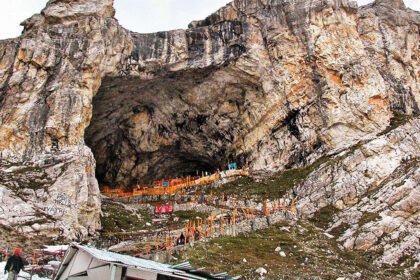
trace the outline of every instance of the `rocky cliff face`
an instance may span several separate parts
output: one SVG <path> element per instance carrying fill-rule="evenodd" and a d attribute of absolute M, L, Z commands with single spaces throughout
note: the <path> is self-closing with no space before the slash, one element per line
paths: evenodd
<path fill-rule="evenodd" d="M 95 175 L 95 161 L 90 149 L 84 145 L 84 132 L 90 121 L 92 110 L 92 99 L 100 86 L 102 77 L 112 73 L 118 73 L 122 62 L 132 51 L 132 40 L 128 32 L 119 26 L 113 15 L 112 1 L 49 1 L 47 7 L 40 13 L 23 22 L 25 28 L 21 37 L 13 40 L 2 41 L 0 45 L 1 60 L 0 83 L 1 87 L 0 102 L 0 147 L 1 161 L 0 182 L 1 204 L 3 213 L 0 217 L 0 224 L 27 233 L 41 232 L 54 236 L 64 232 L 66 236 L 73 237 L 78 230 L 84 234 L 99 228 L 100 199 L 98 185 Z"/>
<path fill-rule="evenodd" d="M 113 17 L 112 1 L 73 1 L 51 0 L 43 11 L 24 22 L 25 30 L 20 38 L 0 42 L 1 63 L 0 76 L 0 112 L 1 188 L 4 202 L 16 200 L 21 207 L 3 206 L 5 215 L 0 217 L 0 224 L 30 232 L 59 228 L 73 232 L 78 229 L 85 233 L 98 227 L 99 203 L 97 182 L 94 175 L 96 161 L 96 176 L 101 184 L 126 186 L 155 179 L 217 169 L 229 161 L 235 161 L 254 170 L 276 171 L 308 165 L 322 157 L 344 153 L 359 143 L 373 143 L 378 155 L 388 156 L 387 149 L 398 151 L 393 163 L 366 178 L 361 168 L 355 176 L 339 172 L 325 182 L 320 180 L 325 169 L 321 169 L 293 193 L 301 199 L 302 213 L 310 215 L 328 204 L 357 213 L 364 206 L 352 198 L 365 195 L 371 184 L 377 184 L 379 190 L 392 192 L 398 183 L 380 184 L 407 164 L 400 162 L 406 152 L 415 154 L 418 125 L 415 120 L 411 124 L 411 139 L 394 141 L 387 133 L 381 143 L 369 142 L 388 127 L 394 114 L 404 114 L 413 119 L 419 112 L 419 13 L 406 8 L 401 1 L 377 1 L 360 9 L 354 1 L 306 0 L 235 0 L 204 20 L 191 23 L 188 29 L 148 34 L 133 33 L 122 28 Z M 350 176 L 349 183 L 362 189 L 333 199 L 325 188 L 335 189 L 334 181 L 340 182 Z M 359 248 L 354 231 L 347 231 L 342 238 L 348 248 Z M 406 177 L 416 183 L 415 167 L 410 167 L 397 181 Z M 350 164 L 359 159 L 363 166 L 371 163 L 364 157 L 346 157 Z M 51 215 L 50 210 L 64 212 L 63 216 Z M 336 166 L 348 172 L 346 163 Z M 60 200 L 64 195 L 71 202 Z M 94 154 L 84 145 L 84 139 Z"/>
<path fill-rule="evenodd" d="M 418 118 L 407 124 L 378 137 L 355 146 L 351 149 L 332 156 L 322 165 L 308 176 L 304 182 L 295 188 L 292 192 L 298 203 L 299 212 L 305 216 L 317 215 L 320 210 L 330 207 L 338 212 L 333 214 L 333 221 L 330 225 L 330 231 L 339 233 L 338 241 L 347 249 L 369 250 L 378 253 L 380 257 L 374 261 L 379 264 L 385 263 L 392 265 L 403 259 L 420 261 L 418 254 L 420 247 L 418 232 L 420 232 L 418 211 L 419 207 L 420 193 L 418 187 L 420 180 L 419 174 L 420 128 L 420 122 Z"/>
<path fill-rule="evenodd" d="M 300 212 L 305 216 L 311 216 L 331 206 L 339 212 L 335 214 L 329 230 L 340 234 L 339 242 L 348 250 L 368 250 L 379 254 L 374 263 L 394 265 L 399 262 L 410 265 L 420 261 L 419 251 L 420 247 L 418 232 L 420 232 L 418 211 L 420 195 L 418 188 L 420 182 L 419 171 L 419 122 L 418 118 L 419 108 L 419 64 L 418 60 L 419 28 L 419 14 L 406 9 L 402 1 L 377 1 L 360 9 L 358 13 L 358 31 L 368 56 L 380 74 L 389 93 L 389 104 L 394 116 L 388 129 L 369 140 L 361 141 L 350 149 L 337 154 L 333 154 L 325 164 L 308 176 L 308 178 L 292 192 L 299 202 Z M 410 119 L 410 115 L 414 117 L 413 121 L 391 131 L 398 124 Z"/>
<path fill-rule="evenodd" d="M 363 28 L 362 14 L 378 10 L 377 22 L 384 26 L 395 26 L 396 18 L 385 19 L 385 9 L 399 9 L 384 3 L 358 11 L 356 3 L 347 1 L 235 1 L 204 20 L 192 23 L 189 29 L 151 34 L 133 34 L 135 49 L 124 68 L 124 77 L 106 78 L 94 102 L 93 122 L 87 131 L 87 142 L 97 156 L 98 176 L 102 182 L 112 185 L 128 185 L 165 175 L 172 176 L 203 170 L 216 170 L 229 159 L 238 161 L 255 169 L 268 169 L 272 171 L 304 165 L 328 152 L 345 148 L 366 137 L 384 129 L 388 125 L 393 109 L 411 114 L 416 112 L 418 90 L 416 70 L 418 63 L 413 55 L 417 50 L 418 14 L 402 7 L 399 18 L 406 20 L 400 27 L 408 30 L 387 33 L 392 42 L 399 42 L 399 36 L 407 36 L 407 45 L 396 47 L 405 55 L 408 67 L 404 67 L 407 83 L 401 81 L 401 72 L 388 64 L 381 64 L 375 55 L 380 55 L 365 38 L 377 38 L 378 34 L 361 35 L 362 32 L 380 32 L 378 28 Z M 380 36 L 375 43 L 381 52 L 390 44 Z M 395 57 L 387 53 L 389 59 L 395 62 Z"/>

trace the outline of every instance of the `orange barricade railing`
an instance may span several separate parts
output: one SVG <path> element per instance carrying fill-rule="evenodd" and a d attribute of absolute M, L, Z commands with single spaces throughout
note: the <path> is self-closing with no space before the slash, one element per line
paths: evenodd
<path fill-rule="evenodd" d="M 249 171 L 243 170 L 229 170 L 222 173 L 218 172 L 209 176 L 197 177 L 178 178 L 166 181 L 164 180 L 154 181 L 152 185 L 137 185 L 132 191 L 128 191 L 123 188 L 111 188 L 107 186 L 104 187 L 102 193 L 109 197 L 128 197 L 144 195 L 155 195 L 174 194 L 183 189 L 189 187 L 209 184 L 210 183 L 222 179 L 220 178 L 243 176 L 247 176 Z M 161 186 L 166 183 L 167 186 Z"/>

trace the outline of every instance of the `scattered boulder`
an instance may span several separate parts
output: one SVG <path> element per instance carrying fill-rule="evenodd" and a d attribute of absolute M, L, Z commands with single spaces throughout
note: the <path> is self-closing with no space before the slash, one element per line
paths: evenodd
<path fill-rule="evenodd" d="M 323 233 L 323 234 L 330 239 L 334 238 L 334 236 L 326 232 Z"/>
<path fill-rule="evenodd" d="M 261 267 L 259 267 L 255 272 L 261 276 L 263 276 L 267 274 L 267 270 L 265 268 Z"/>
<path fill-rule="evenodd" d="M 281 251 L 280 254 L 280 256 L 285 257 L 286 257 L 286 255 L 284 251 Z"/>

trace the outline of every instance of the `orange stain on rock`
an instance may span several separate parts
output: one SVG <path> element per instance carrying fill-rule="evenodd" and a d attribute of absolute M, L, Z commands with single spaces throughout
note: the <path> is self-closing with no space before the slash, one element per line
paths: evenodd
<path fill-rule="evenodd" d="M 376 95 L 374 96 L 369 98 L 368 104 L 373 106 L 374 110 L 379 111 L 385 109 L 389 104 L 389 100 L 385 99 L 382 97 L 378 95 Z"/>
<path fill-rule="evenodd" d="M 0 147 L 1 149 L 5 149 L 5 148 L 9 147 L 10 142 L 12 137 L 13 137 L 13 130 L 9 129 L 5 128 L 7 129 L 3 129 L 3 131 L 0 131 Z"/>
<path fill-rule="evenodd" d="M 328 76 L 329 80 L 333 82 L 333 83 L 337 85 L 342 86 L 343 84 L 342 80 L 338 72 L 333 70 L 328 70 Z"/>
<path fill-rule="evenodd" d="M 307 87 L 306 83 L 304 82 L 306 81 L 301 81 L 303 82 L 300 82 L 293 86 L 290 91 L 291 94 L 288 94 L 293 96 L 296 95 L 301 94 Z"/>

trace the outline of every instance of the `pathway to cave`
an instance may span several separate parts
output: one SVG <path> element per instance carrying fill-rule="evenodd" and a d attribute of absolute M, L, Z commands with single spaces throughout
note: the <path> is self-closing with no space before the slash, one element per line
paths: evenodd
<path fill-rule="evenodd" d="M 137 230 L 121 229 L 108 231 L 103 233 L 98 246 L 116 251 L 129 249 L 131 254 L 164 262 L 175 252 L 194 242 L 206 241 L 222 236 L 235 236 L 240 233 L 248 232 L 266 228 L 274 224 L 284 221 L 296 221 L 298 217 L 296 207 L 296 200 L 284 198 L 265 200 L 261 203 L 252 200 L 246 201 L 239 199 L 234 195 L 229 195 L 223 192 L 214 195 L 213 190 L 215 191 L 227 183 L 236 181 L 239 177 L 248 176 L 248 172 L 244 170 L 233 170 L 217 173 L 199 178 L 195 181 L 189 181 L 179 184 L 175 179 L 170 187 L 171 182 L 159 181 L 159 184 L 168 183 L 168 187 L 161 187 L 135 190 L 128 192 L 123 189 L 117 190 L 108 188 L 105 193 L 107 197 L 104 202 L 142 211 L 142 220 L 148 215 L 151 220 Z M 139 217 L 123 215 L 129 225 L 136 222 Z M 186 215 L 182 212 L 190 212 L 187 220 L 179 221 L 178 215 Z"/>
<path fill-rule="evenodd" d="M 145 184 L 141 185 L 137 185 L 131 188 L 122 187 L 116 188 L 111 188 L 107 186 L 104 187 L 102 193 L 110 198 L 115 197 L 133 197 L 145 195 L 166 195 L 164 194 L 172 195 L 184 190 L 185 188 L 197 186 L 204 186 L 219 180 L 249 175 L 247 170 L 241 170 L 231 169 L 226 171 L 220 172 L 219 171 L 211 175 L 195 176 L 192 177 L 190 176 L 183 178 L 179 178 L 168 180 L 162 180 L 156 181 L 149 185 Z"/>

